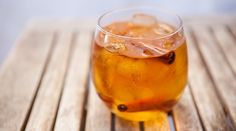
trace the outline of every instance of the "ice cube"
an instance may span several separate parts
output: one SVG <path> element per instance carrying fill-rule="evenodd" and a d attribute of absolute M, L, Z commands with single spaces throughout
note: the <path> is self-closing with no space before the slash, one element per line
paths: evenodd
<path fill-rule="evenodd" d="M 175 45 L 175 43 L 173 39 L 170 38 L 165 40 L 164 39 L 162 47 L 165 49 L 172 49 Z"/>
<path fill-rule="evenodd" d="M 125 50 L 121 53 L 124 53 L 122 54 L 129 57 L 138 58 L 143 57 L 139 55 L 141 55 L 143 51 L 142 47 L 141 47 L 135 43 L 135 42 L 131 40 L 132 41 L 127 41 L 125 47 L 126 45 L 126 50 Z"/>
<path fill-rule="evenodd" d="M 104 28 L 106 29 L 106 30 L 114 34 L 119 35 L 125 35 L 128 31 L 131 25 L 129 23 L 125 22 L 115 22 L 111 24 Z"/>
<path fill-rule="evenodd" d="M 140 42 L 141 45 L 143 49 L 143 55 L 150 56 L 159 56 L 165 53 L 167 51 L 165 49 L 161 48 L 156 45 L 152 45 L 151 43 L 146 43 Z"/>
<path fill-rule="evenodd" d="M 158 27 L 153 29 L 154 33 L 155 33 L 160 36 L 162 36 L 167 34 L 169 33 L 165 30 L 161 28 Z"/>
<path fill-rule="evenodd" d="M 136 37 L 142 37 L 147 31 L 148 33 L 148 29 L 144 27 L 135 27 L 131 29 L 130 29 L 128 33 L 127 32 L 127 36 Z"/>
<path fill-rule="evenodd" d="M 116 71 L 121 75 L 125 77 L 130 76 L 128 77 L 135 76 L 139 76 L 140 74 L 140 72 L 145 72 L 146 69 L 147 71 L 148 66 L 146 62 L 142 60 L 138 59 L 128 59 L 124 57 L 123 56 L 117 64 L 117 66 Z"/>
<path fill-rule="evenodd" d="M 156 54 L 152 53 L 154 52 L 148 49 L 144 49 L 143 52 L 144 55 L 145 53 L 145 56 L 154 56 Z"/>
<path fill-rule="evenodd" d="M 110 43 L 106 45 L 105 48 L 109 51 L 114 53 L 118 53 L 125 50 L 126 48 L 124 44 L 125 43 Z"/>
<path fill-rule="evenodd" d="M 163 23 L 159 23 L 159 26 L 153 29 L 154 32 L 158 35 L 163 36 L 170 33 L 174 32 L 174 29 L 169 25 Z"/>
<path fill-rule="evenodd" d="M 145 14 L 140 13 L 138 14 L 134 14 L 132 19 L 132 23 L 136 25 L 147 26 L 152 26 L 156 24 L 157 22 L 156 18 L 153 16 Z"/>
<path fill-rule="evenodd" d="M 173 42 L 166 41 L 168 42 L 164 42 L 163 47 L 163 48 L 168 49 L 169 49 L 173 46 Z"/>
<path fill-rule="evenodd" d="M 159 27 L 166 31 L 166 32 L 170 33 L 174 32 L 174 28 L 171 26 L 167 24 L 163 23 L 159 23 Z"/>
<path fill-rule="evenodd" d="M 135 58 L 144 58 L 151 57 L 160 56 L 166 53 L 168 50 L 165 49 L 160 46 L 162 45 L 157 45 L 156 43 L 152 43 L 152 40 L 141 40 L 143 41 L 137 40 L 133 40 L 131 41 L 127 41 L 125 45 L 126 50 L 122 51 L 121 54 L 125 54 L 123 55 Z"/>

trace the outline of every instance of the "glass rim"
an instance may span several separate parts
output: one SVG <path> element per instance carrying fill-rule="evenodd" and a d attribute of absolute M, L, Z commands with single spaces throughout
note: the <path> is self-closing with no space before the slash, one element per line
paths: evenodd
<path fill-rule="evenodd" d="M 183 22 L 180 16 L 174 13 L 162 8 L 162 7 L 155 5 L 156 6 L 150 5 L 142 5 L 140 6 L 131 6 L 120 8 L 114 9 L 106 12 L 99 17 L 97 23 L 96 27 L 103 33 L 110 36 L 115 37 L 126 39 L 141 40 L 158 40 L 168 38 L 172 36 L 173 36 L 179 32 L 183 29 Z M 176 17 L 179 23 L 179 24 L 175 30 L 174 32 L 166 34 L 166 35 L 160 37 L 152 38 L 136 37 L 120 35 L 118 35 L 106 30 L 102 25 L 101 27 L 101 22 L 102 18 L 110 14 L 127 10 L 133 9 L 137 9 L 139 8 L 147 8 L 149 9 L 156 8 L 163 13 L 165 13 L 172 16 Z"/>

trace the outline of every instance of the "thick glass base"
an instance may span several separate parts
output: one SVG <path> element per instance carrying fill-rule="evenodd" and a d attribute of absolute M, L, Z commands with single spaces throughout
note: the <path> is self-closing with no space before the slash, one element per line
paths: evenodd
<path fill-rule="evenodd" d="M 164 118 L 165 116 L 166 118 L 166 112 L 157 110 L 150 110 L 152 111 L 148 111 L 134 112 L 122 112 L 112 111 L 115 115 L 123 119 L 129 120 L 132 121 L 144 121 L 159 120 L 163 120 Z"/>

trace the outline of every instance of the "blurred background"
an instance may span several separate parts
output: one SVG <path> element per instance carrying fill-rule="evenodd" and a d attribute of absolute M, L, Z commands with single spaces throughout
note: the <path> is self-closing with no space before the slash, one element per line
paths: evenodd
<path fill-rule="evenodd" d="M 85 19 L 96 19 L 103 13 L 111 9 L 126 6 L 140 4 L 154 4 L 158 5 L 163 6 L 176 13 L 183 17 L 193 16 L 212 15 L 229 15 L 236 14 L 236 0 L 173 0 L 123 0 L 74 0 L 13 0 L 0 0 L 0 66 L 3 61 L 7 55 L 16 40 L 18 36 L 24 28 L 28 21 L 36 19 L 71 19 L 78 19 L 76 20 Z"/>

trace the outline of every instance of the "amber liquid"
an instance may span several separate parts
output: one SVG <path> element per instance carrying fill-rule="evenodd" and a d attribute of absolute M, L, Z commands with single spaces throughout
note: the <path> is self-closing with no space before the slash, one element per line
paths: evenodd
<path fill-rule="evenodd" d="M 157 118 L 161 113 L 169 111 L 176 103 L 181 95 L 184 88 L 186 84 L 187 78 L 187 49 L 185 39 L 177 48 L 159 56 L 141 58 L 133 57 L 128 56 L 117 53 L 110 52 L 106 48 L 102 47 L 100 43 L 95 42 L 93 45 L 92 66 L 92 75 L 95 86 L 99 96 L 106 104 L 111 110 L 116 115 L 125 119 L 136 121 L 144 121 Z M 99 35 L 96 37 L 100 37 Z"/>

